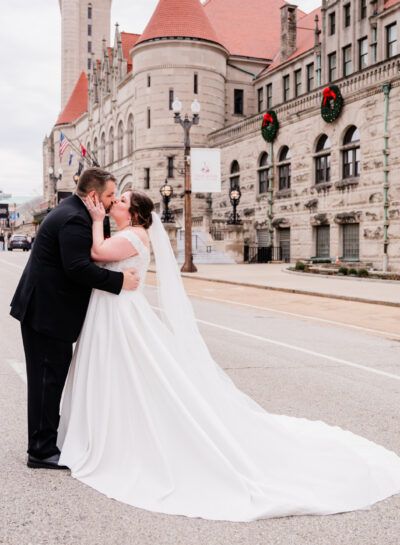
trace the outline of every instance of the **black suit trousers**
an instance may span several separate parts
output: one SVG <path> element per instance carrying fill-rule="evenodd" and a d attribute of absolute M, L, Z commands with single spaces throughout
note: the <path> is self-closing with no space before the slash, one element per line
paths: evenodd
<path fill-rule="evenodd" d="M 26 323 L 22 321 L 21 326 L 26 361 L 28 394 L 28 453 L 40 459 L 59 453 L 56 443 L 59 420 L 59 412 L 61 396 L 72 357 L 72 343 L 56 339 L 34 330 Z"/>

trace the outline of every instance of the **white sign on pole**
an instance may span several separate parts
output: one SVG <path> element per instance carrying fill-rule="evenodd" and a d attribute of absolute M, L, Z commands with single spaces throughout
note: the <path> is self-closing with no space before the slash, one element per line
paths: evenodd
<path fill-rule="evenodd" d="M 221 192 L 221 172 L 220 149 L 206 148 L 191 148 L 191 178 L 192 192 L 205 193 Z"/>

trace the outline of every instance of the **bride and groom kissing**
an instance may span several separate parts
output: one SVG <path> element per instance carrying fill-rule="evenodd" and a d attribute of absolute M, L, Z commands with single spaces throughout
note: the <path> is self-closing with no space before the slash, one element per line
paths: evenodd
<path fill-rule="evenodd" d="M 150 511 L 216 520 L 244 521 L 299 514 L 328 514 L 361 509 L 400 491 L 400 457 L 385 448 L 343 429 L 315 421 L 269 413 L 239 389 L 213 359 L 199 331 L 190 301 L 186 295 L 169 238 L 149 196 L 133 189 L 115 198 L 115 177 L 97 167 L 82 172 L 75 194 L 61 202 L 45 219 L 38 232 L 33 248 L 11 304 L 11 315 L 20 321 L 26 361 L 28 390 L 28 466 L 32 468 L 70 469 L 73 477 L 114 499 Z M 154 311 L 144 292 L 145 276 L 150 263 L 150 244 L 155 258 L 157 275 L 158 313 Z M 105 241 L 102 222 L 107 211 L 116 220 L 117 233 Z"/>

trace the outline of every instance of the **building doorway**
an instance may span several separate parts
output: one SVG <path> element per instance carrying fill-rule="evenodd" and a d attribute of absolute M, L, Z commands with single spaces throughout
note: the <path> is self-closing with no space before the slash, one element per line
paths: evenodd
<path fill-rule="evenodd" d="M 289 263 L 290 261 L 290 228 L 282 228 L 278 230 L 279 234 L 279 241 L 281 254 L 281 258 L 284 263 Z"/>

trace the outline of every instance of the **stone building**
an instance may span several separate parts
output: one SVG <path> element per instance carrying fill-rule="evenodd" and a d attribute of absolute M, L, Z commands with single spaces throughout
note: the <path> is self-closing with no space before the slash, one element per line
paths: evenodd
<path fill-rule="evenodd" d="M 400 63 L 398 52 L 399 0 L 323 0 L 321 7 L 308 14 L 281 0 L 207 0 L 203 5 L 197 0 L 161 0 L 142 35 L 121 32 L 116 25 L 113 46 L 103 41 L 89 47 L 82 42 L 87 23 L 83 13 L 91 14 L 94 29 L 108 29 L 110 17 L 110 1 L 95 2 L 101 7 L 97 12 L 81 0 L 62 0 L 63 38 L 72 35 L 72 30 L 81 37 L 68 52 L 76 61 L 63 64 L 63 81 L 71 81 L 73 65 L 76 83 L 49 137 L 44 140 L 44 191 L 47 201 L 54 202 L 54 192 L 73 192 L 77 158 L 69 167 L 64 157 L 62 180 L 50 179 L 47 168 L 59 169 L 58 147 L 61 132 L 78 148 L 82 142 L 90 157 L 117 176 L 121 192 L 130 187 L 147 191 L 159 206 L 159 189 L 167 177 L 176 192 L 171 206 L 181 226 L 183 210 L 183 130 L 173 122 L 172 101 L 178 96 L 186 112 L 195 97 L 201 103 L 200 123 L 191 130 L 191 146 L 221 148 L 222 190 L 221 194 L 193 194 L 193 218 L 195 227 L 210 236 L 232 240 L 227 222 L 232 210 L 229 198 L 230 187 L 239 184 L 242 195 L 238 210 L 243 223 L 241 236 L 246 246 L 277 247 L 276 255 L 287 261 L 308 258 L 335 258 L 372 265 L 376 269 L 400 270 Z M 345 105 L 336 120 L 329 124 L 320 116 L 324 89 L 333 85 L 339 87 Z M 265 111 L 275 111 L 280 127 L 273 144 L 265 142 L 260 133 Z M 64 11 L 70 14 L 73 5 L 80 17 L 64 19 Z"/>

